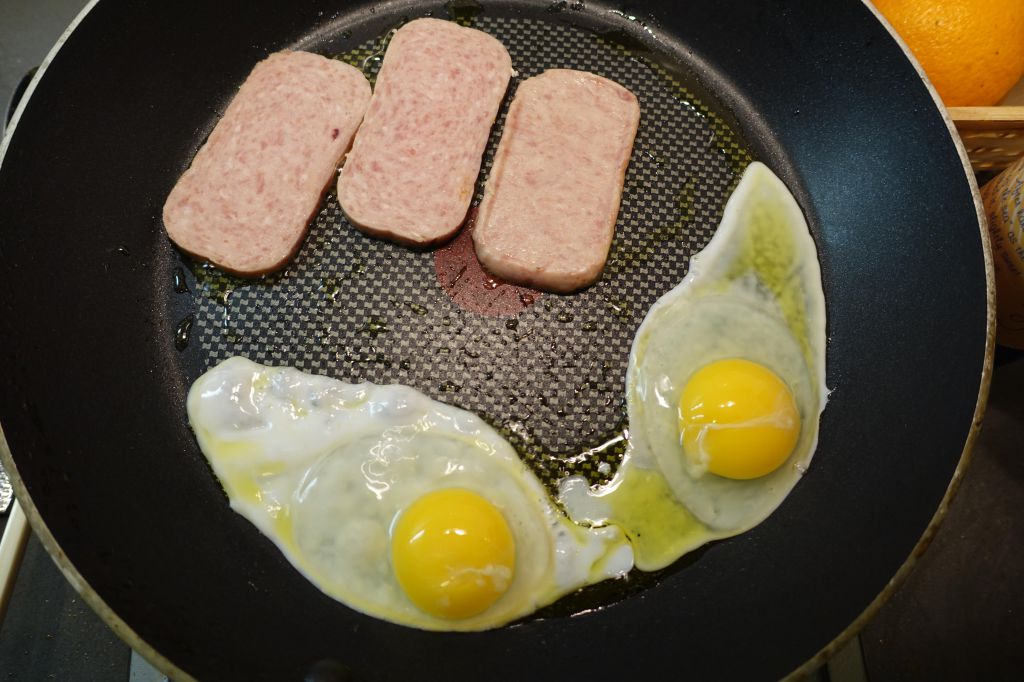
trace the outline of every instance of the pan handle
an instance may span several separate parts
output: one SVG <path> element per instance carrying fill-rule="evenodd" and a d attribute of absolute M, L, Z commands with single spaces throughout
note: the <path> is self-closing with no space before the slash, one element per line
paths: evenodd
<path fill-rule="evenodd" d="M 19 504 L 16 499 L 12 506 L 0 543 L 0 624 L 2 624 L 6 613 L 6 609 L 12 592 L 28 537 L 28 522 Z"/>

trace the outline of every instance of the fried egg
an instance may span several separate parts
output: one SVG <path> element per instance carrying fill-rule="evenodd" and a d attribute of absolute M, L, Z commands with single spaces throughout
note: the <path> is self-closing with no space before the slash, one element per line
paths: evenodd
<path fill-rule="evenodd" d="M 739 534 L 761 522 L 779 506 L 809 466 L 817 444 L 819 418 L 828 396 L 825 380 L 825 303 L 815 246 L 799 206 L 784 184 L 762 163 L 749 165 L 725 207 L 719 228 L 707 247 L 692 258 L 686 279 L 654 303 L 634 337 L 626 378 L 630 444 L 623 465 L 608 486 L 592 491 L 578 476 L 561 482 L 560 498 L 572 517 L 587 523 L 620 525 L 633 543 L 639 569 L 659 569 L 707 541 Z"/>
<path fill-rule="evenodd" d="M 212 368 L 192 385 L 187 404 L 189 419 L 200 446 L 235 509 L 275 543 L 294 566 L 323 592 L 363 613 L 404 625 L 433 630 L 483 630 L 517 619 L 589 583 L 626 574 L 632 567 L 632 550 L 618 527 L 586 528 L 574 524 L 554 506 L 541 484 L 504 439 L 474 414 L 435 401 L 408 386 L 354 385 L 284 367 L 270 368 L 236 356 Z"/>

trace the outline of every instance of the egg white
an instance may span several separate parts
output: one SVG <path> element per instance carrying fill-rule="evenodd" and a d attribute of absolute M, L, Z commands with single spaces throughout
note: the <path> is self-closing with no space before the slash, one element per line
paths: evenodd
<path fill-rule="evenodd" d="M 494 627 L 523 616 L 584 585 L 629 572 L 633 553 L 617 528 L 582 528 L 572 523 L 553 506 L 543 488 L 504 439 L 474 414 L 437 402 L 407 386 L 354 385 L 288 368 L 269 368 L 236 356 L 211 369 L 194 383 L 188 397 L 188 414 L 201 448 L 228 495 L 231 506 L 269 537 L 300 572 L 327 594 L 360 611 L 387 620 L 424 629 L 477 630 Z M 444 488 L 465 488 L 484 496 L 502 512 L 516 541 L 515 574 L 510 588 L 488 610 L 474 617 L 455 621 L 420 612 L 405 596 L 392 572 L 389 553 L 391 525 L 403 509 L 427 492 Z"/>
<path fill-rule="evenodd" d="M 687 277 L 652 306 L 634 337 L 626 378 L 630 449 L 614 479 L 602 489 L 591 490 L 577 477 L 562 482 L 560 498 L 574 519 L 594 523 L 616 523 L 624 528 L 635 545 L 637 566 L 646 570 L 658 569 L 705 542 L 741 533 L 760 523 L 780 505 L 810 465 L 817 443 L 819 418 L 829 394 L 825 382 L 825 303 L 816 248 L 798 204 L 784 184 L 763 163 L 751 163 L 726 205 L 718 231 L 704 250 L 692 258 Z M 794 395 L 801 418 L 801 431 L 794 450 L 780 468 L 765 476 L 748 480 L 728 479 L 700 469 L 684 455 L 680 441 L 679 398 L 690 376 L 708 363 L 727 358 L 741 358 L 764 365 L 783 379 Z"/>

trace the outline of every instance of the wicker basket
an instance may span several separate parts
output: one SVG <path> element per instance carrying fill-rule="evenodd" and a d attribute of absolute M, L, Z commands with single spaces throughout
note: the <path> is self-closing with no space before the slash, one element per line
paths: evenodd
<path fill-rule="evenodd" d="M 995 171 L 1002 170 L 1024 154 L 1024 106 L 994 106 L 992 107 L 950 107 L 949 113 L 957 128 L 975 171 Z"/>

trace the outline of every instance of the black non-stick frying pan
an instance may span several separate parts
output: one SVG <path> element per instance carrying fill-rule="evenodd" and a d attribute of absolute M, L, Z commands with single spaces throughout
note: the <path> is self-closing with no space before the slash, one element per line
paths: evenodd
<path fill-rule="evenodd" d="M 182 3 L 100 1 L 92 6 L 41 71 L 16 121 L 0 165 L 0 251 L 7 278 L 0 295 L 3 455 L 33 526 L 80 592 L 126 640 L 177 679 L 300 679 L 312 670 L 359 679 L 613 679 L 669 676 L 776 679 L 820 659 L 840 635 L 861 623 L 917 550 L 956 480 L 981 415 L 990 365 L 992 293 L 971 179 L 935 100 L 896 41 L 862 2 L 707 0 L 612 5 L 596 2 L 344 2 L 333 0 Z M 813 467 L 777 512 L 754 530 L 693 553 L 666 570 L 590 588 L 514 625 L 478 634 L 430 633 L 358 615 L 308 584 L 252 525 L 230 510 L 186 423 L 183 400 L 194 377 L 231 353 L 356 381 L 401 382 L 481 414 L 510 437 L 545 482 L 574 470 L 598 479 L 607 468 L 582 453 L 621 431 L 624 354 L 646 308 L 684 275 L 688 257 L 706 243 L 744 163 L 766 161 L 798 196 L 819 249 L 828 313 L 828 401 Z M 171 247 L 159 219 L 164 198 L 252 66 L 271 51 L 297 46 L 357 63 L 372 77 L 383 37 L 402 21 L 428 13 L 461 21 L 498 36 L 509 49 L 521 79 L 551 66 L 586 68 L 616 79 L 636 91 L 644 111 L 608 272 L 598 284 L 574 296 L 537 295 L 483 281 L 477 290 L 455 281 L 463 251 L 413 252 L 351 231 L 329 193 L 294 264 L 264 281 L 237 280 L 190 262 Z"/>

